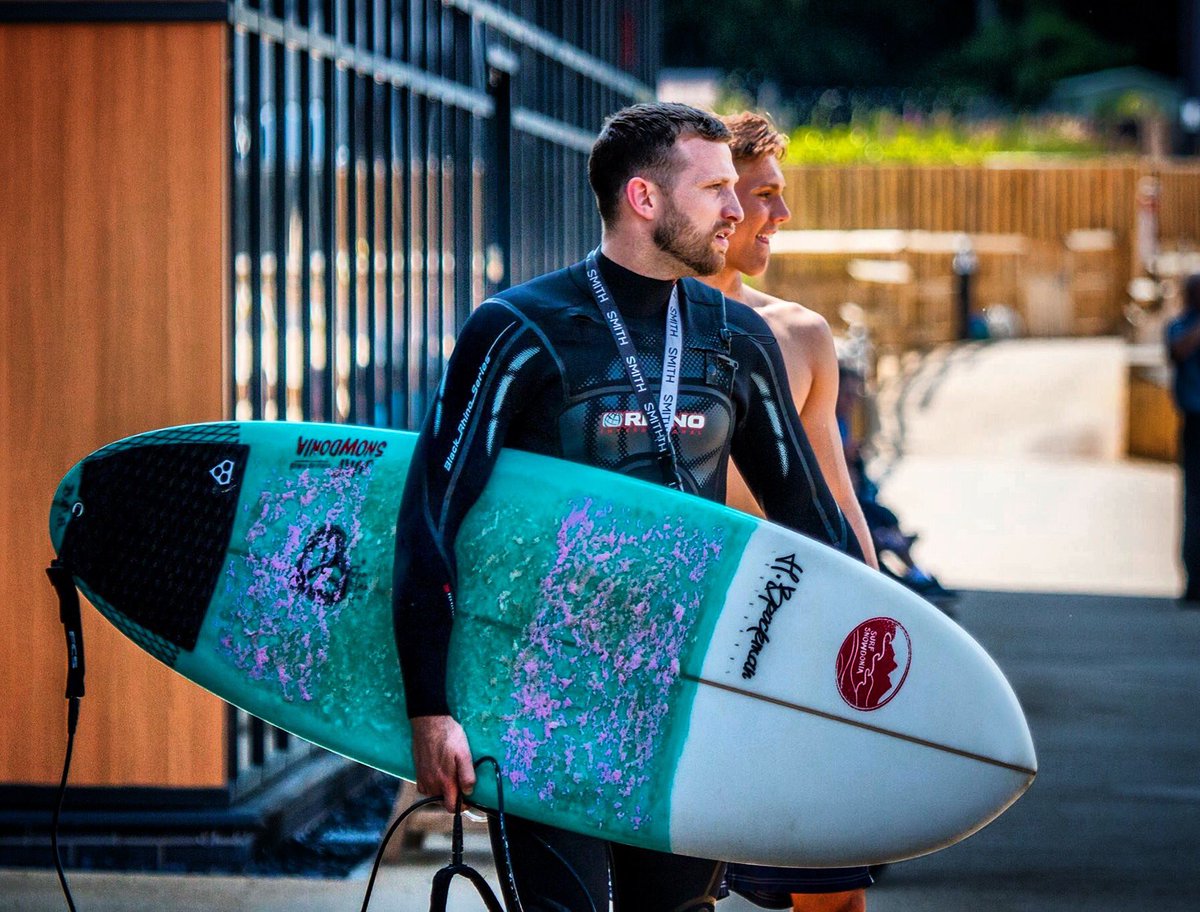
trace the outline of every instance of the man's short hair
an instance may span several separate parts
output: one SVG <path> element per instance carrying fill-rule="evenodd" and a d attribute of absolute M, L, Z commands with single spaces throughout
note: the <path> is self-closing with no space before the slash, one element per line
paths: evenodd
<path fill-rule="evenodd" d="M 611 225 L 617 217 L 621 195 L 629 179 L 640 175 L 669 189 L 672 184 L 675 142 L 680 138 L 693 135 L 716 142 L 729 143 L 730 132 L 715 115 L 679 103 L 645 103 L 626 107 L 607 118 L 592 148 L 588 163 L 588 178 L 605 225 Z"/>
<path fill-rule="evenodd" d="M 769 116 L 748 111 L 720 118 L 731 134 L 731 152 L 735 163 L 751 161 L 769 155 L 781 160 L 786 152 L 789 137 L 777 130 Z"/>

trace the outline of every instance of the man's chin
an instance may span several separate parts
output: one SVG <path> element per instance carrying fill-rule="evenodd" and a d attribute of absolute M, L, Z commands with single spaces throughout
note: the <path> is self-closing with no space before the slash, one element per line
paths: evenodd
<path fill-rule="evenodd" d="M 769 257 L 753 257 L 743 258 L 731 257 L 726 259 L 727 265 L 735 269 L 740 273 L 744 275 L 754 277 L 761 276 L 766 270 L 769 263 Z"/>
<path fill-rule="evenodd" d="M 723 251 L 718 254 L 715 250 L 711 257 L 702 259 L 694 257 L 684 259 L 676 254 L 671 254 L 681 268 L 681 276 L 708 277 L 718 275 L 726 268 L 726 257 Z"/>
<path fill-rule="evenodd" d="M 699 267 L 697 263 L 697 268 L 696 275 L 702 277 L 710 277 L 718 275 L 725 270 L 727 263 L 726 257 L 723 253 L 719 256 L 714 256 L 710 262 L 704 264 L 703 272 Z"/>

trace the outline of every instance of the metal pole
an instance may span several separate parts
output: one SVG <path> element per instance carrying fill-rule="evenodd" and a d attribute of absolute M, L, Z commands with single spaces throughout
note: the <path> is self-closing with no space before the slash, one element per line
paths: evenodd
<path fill-rule="evenodd" d="M 516 68 L 516 60 L 510 55 L 493 49 L 488 56 L 488 90 L 494 104 L 494 113 L 491 126 L 490 161 L 488 167 L 488 187 L 491 204 L 491 242 L 488 246 L 488 279 L 494 290 L 503 290 L 511 285 L 512 269 L 511 230 L 511 203 L 512 73 Z"/>
<path fill-rule="evenodd" d="M 952 261 L 952 268 L 956 277 L 958 322 L 958 340 L 968 340 L 971 336 L 972 288 L 973 278 L 978 269 L 978 258 L 968 235 L 962 234 L 957 240 L 957 250 Z"/>

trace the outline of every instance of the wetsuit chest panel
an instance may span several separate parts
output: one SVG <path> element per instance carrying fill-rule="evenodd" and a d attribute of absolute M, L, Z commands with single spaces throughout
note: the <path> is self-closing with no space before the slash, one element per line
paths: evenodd
<path fill-rule="evenodd" d="M 649 431 L 608 328 L 600 320 L 576 314 L 571 321 L 573 331 L 563 358 L 567 396 L 558 424 L 563 457 L 661 483 L 661 477 Z M 724 354 L 713 308 L 699 308 L 697 316 L 685 311 L 685 347 L 681 358 L 679 400 L 671 432 L 686 488 L 715 500 L 723 495 L 723 467 L 733 426 L 732 363 Z M 629 328 L 653 396 L 657 399 L 663 364 L 664 329 L 654 318 L 629 320 Z"/>

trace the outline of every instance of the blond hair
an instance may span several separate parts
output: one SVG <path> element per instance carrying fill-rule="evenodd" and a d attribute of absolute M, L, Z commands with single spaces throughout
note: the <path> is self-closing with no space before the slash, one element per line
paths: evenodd
<path fill-rule="evenodd" d="M 788 137 L 776 129 L 775 125 L 767 115 L 747 111 L 741 113 L 722 117 L 721 120 L 732 135 L 731 148 L 732 155 L 735 162 L 750 161 L 766 155 L 782 160 L 788 144 Z"/>

